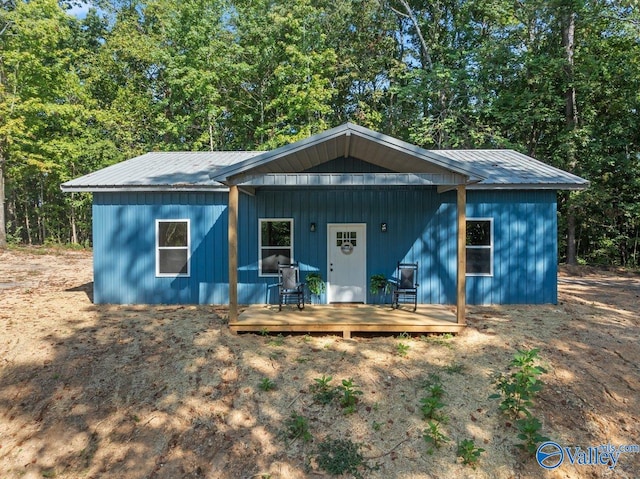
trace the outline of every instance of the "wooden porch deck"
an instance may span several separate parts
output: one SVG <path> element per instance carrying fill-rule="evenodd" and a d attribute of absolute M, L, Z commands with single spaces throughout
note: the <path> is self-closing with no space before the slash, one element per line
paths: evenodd
<path fill-rule="evenodd" d="M 230 330 L 235 333 L 268 331 L 273 332 L 329 333 L 334 332 L 342 333 L 344 338 L 350 338 L 352 332 L 406 333 L 457 333 L 463 330 L 465 325 L 456 323 L 455 307 L 438 305 L 419 305 L 415 313 L 405 305 L 396 311 L 389 305 L 341 305 L 306 305 L 303 310 L 298 310 L 295 305 L 286 305 L 280 312 L 277 305 L 252 305 L 243 310 L 237 320 L 229 323 Z"/>

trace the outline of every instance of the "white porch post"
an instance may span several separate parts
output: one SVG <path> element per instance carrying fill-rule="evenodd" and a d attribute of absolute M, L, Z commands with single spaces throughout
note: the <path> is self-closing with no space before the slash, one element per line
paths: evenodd
<path fill-rule="evenodd" d="M 238 240 L 237 236 L 238 208 L 239 193 L 237 185 L 229 185 L 229 192 L 228 217 L 228 251 L 229 283 L 229 322 L 235 322 L 238 318 Z"/>
<path fill-rule="evenodd" d="M 457 305 L 457 323 L 462 325 L 466 324 L 465 314 L 466 304 L 466 186 L 462 184 L 457 186 L 457 228 L 458 232 L 457 241 Z"/>

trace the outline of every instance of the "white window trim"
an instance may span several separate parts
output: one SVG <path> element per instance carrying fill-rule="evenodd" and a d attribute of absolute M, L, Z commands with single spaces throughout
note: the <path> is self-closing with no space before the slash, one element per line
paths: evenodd
<path fill-rule="evenodd" d="M 465 256 L 467 249 L 490 249 L 490 273 L 466 273 L 466 276 L 471 277 L 492 277 L 494 273 L 494 223 L 493 218 L 487 217 L 467 217 L 465 222 L 474 221 L 488 221 L 490 224 L 490 246 L 465 246 Z"/>
<path fill-rule="evenodd" d="M 156 277 L 169 277 L 173 278 L 178 277 L 190 277 L 191 253 L 190 219 L 181 218 L 179 219 L 156 219 L 155 226 L 156 273 Z M 187 245 L 178 247 L 161 247 L 159 244 L 159 227 L 160 223 L 169 223 L 171 222 L 182 222 L 187 224 Z M 174 273 L 160 273 L 160 250 L 168 250 L 170 249 L 181 250 L 187 249 L 187 270 L 186 274 Z"/>
<path fill-rule="evenodd" d="M 294 263 L 294 222 L 293 218 L 259 218 L 258 227 L 258 269 L 259 277 L 276 277 L 279 275 L 276 273 L 262 273 L 262 252 L 263 248 L 271 248 L 274 246 L 262 246 L 262 224 L 266 222 L 282 222 L 286 221 L 290 222 L 291 226 L 291 238 L 289 247 L 291 251 L 291 262 Z"/>

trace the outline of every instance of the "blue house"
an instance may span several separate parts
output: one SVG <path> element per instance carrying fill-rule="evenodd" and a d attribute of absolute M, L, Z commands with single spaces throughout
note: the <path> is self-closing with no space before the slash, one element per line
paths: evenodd
<path fill-rule="evenodd" d="M 371 274 L 393 275 L 398 261 L 419 262 L 419 304 L 451 304 L 463 309 L 465 304 L 557 303 L 557 190 L 586 189 L 588 181 L 511 150 L 427 150 L 359 126 L 349 123 L 272 151 L 148 153 L 62 184 L 63 192 L 93 192 L 94 302 L 99 303 L 142 303 L 229 304 L 232 318 L 239 304 L 277 303 L 277 262 L 298 261 L 303 272 L 319 272 L 328 285 L 320 303 L 373 303 L 380 300 L 369 292 L 368 284 Z"/>

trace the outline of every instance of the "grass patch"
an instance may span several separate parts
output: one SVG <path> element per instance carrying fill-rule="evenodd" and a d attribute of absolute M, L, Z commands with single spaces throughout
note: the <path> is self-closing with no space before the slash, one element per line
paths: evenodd
<path fill-rule="evenodd" d="M 361 452 L 361 444 L 354 443 L 348 439 L 334 439 L 328 438 L 318 444 L 316 460 L 319 468 L 332 475 L 340 475 L 349 474 L 358 479 L 364 479 L 363 472 L 375 469 L 366 464 L 363 456 Z"/>

